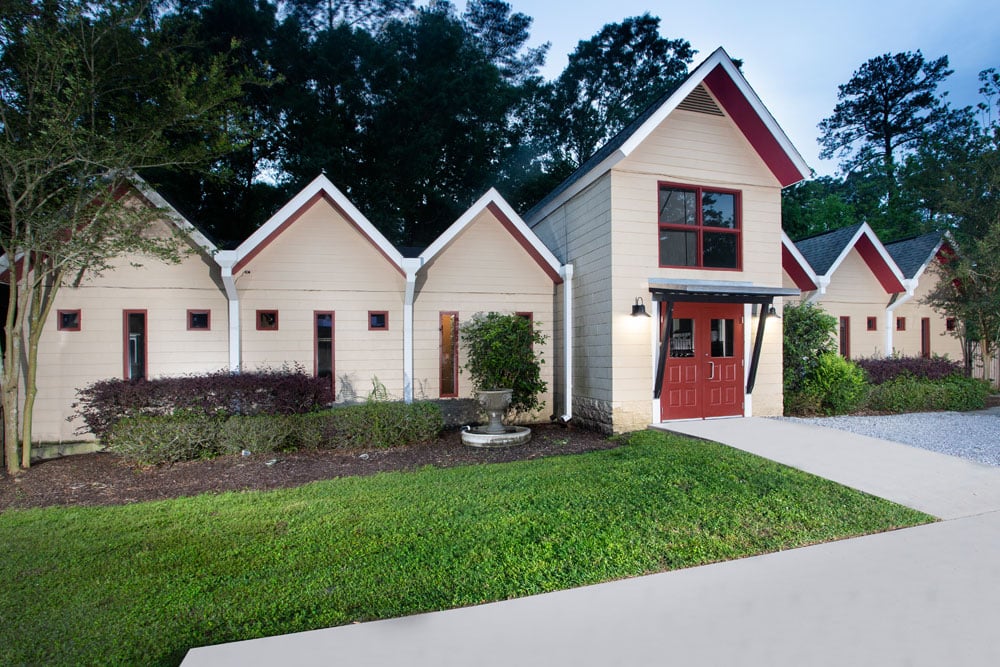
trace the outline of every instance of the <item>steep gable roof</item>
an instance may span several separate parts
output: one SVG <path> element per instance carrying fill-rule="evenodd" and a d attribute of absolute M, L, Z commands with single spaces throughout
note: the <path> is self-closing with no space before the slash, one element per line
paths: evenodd
<path fill-rule="evenodd" d="M 583 189 L 631 153 L 677 108 L 703 84 L 719 101 L 724 111 L 740 129 L 783 187 L 796 183 L 810 176 L 811 170 L 725 51 L 720 47 L 694 69 L 682 83 L 662 96 L 645 110 L 632 122 L 591 156 L 572 174 L 524 215 L 532 226 L 567 199 Z"/>
<path fill-rule="evenodd" d="M 832 276 L 852 250 L 856 250 L 868 266 L 887 293 L 906 292 L 903 282 L 905 278 L 881 242 L 867 223 L 860 224 L 831 231 L 803 239 L 795 243 L 802 256 L 810 265 L 821 282 L 829 283 Z"/>
<path fill-rule="evenodd" d="M 815 271 L 786 233 L 782 229 L 782 266 L 792 279 L 800 290 L 809 291 L 818 289 L 819 281 Z"/>
<path fill-rule="evenodd" d="M 313 205 L 321 199 L 329 204 L 352 226 L 367 239 L 390 264 L 394 268 L 401 274 L 405 275 L 402 255 L 372 224 L 325 175 L 321 174 L 303 189 L 233 251 L 235 255 L 234 273 L 241 270 L 258 254 Z"/>
<path fill-rule="evenodd" d="M 561 265 L 557 259 L 499 193 L 496 189 L 491 188 L 429 246 L 420 255 L 421 265 L 426 266 L 443 251 L 484 211 L 489 211 L 554 282 L 558 284 L 563 282 L 560 272 Z"/>
<path fill-rule="evenodd" d="M 922 235 L 886 244 L 885 248 L 896 263 L 905 278 L 910 279 L 918 277 L 930 263 L 941 248 L 946 243 L 943 232 L 931 232 Z"/>

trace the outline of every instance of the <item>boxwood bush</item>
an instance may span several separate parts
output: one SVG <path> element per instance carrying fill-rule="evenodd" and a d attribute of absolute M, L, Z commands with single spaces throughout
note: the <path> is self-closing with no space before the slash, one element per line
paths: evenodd
<path fill-rule="evenodd" d="M 363 404 L 339 407 L 312 413 L 284 415 L 208 415 L 195 411 L 181 411 L 168 415 L 139 415 L 122 418 L 111 428 L 106 440 L 109 450 L 136 464 L 153 465 L 237 453 L 245 449 L 253 453 L 264 453 L 312 448 L 351 449 L 370 447 L 382 448 L 423 443 L 437 438 L 443 426 L 440 408 L 431 402 L 404 403 L 371 401 Z"/>
<path fill-rule="evenodd" d="M 825 352 L 818 357 L 816 365 L 804 379 L 802 393 L 816 402 L 821 412 L 829 415 L 849 413 L 857 409 L 867 395 L 868 387 L 864 371 L 855 364 L 832 352 Z"/>

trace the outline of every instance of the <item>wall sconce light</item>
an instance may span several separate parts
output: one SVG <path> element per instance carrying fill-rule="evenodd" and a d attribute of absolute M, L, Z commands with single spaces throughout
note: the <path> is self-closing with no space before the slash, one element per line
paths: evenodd
<path fill-rule="evenodd" d="M 773 304 L 770 304 L 768 311 L 768 316 L 775 318 L 780 319 L 781 317 L 780 313 L 778 312 Z"/>
<path fill-rule="evenodd" d="M 637 297 L 632 307 L 631 315 L 634 317 L 638 316 L 642 316 L 651 317 L 647 312 L 645 306 L 641 297 Z"/>

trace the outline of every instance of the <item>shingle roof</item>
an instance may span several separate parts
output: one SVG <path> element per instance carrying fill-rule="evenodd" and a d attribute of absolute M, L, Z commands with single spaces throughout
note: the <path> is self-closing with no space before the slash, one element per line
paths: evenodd
<path fill-rule="evenodd" d="M 937 250 L 943 238 L 943 232 L 933 232 L 891 243 L 884 246 L 897 265 L 904 276 L 908 279 L 912 279 Z"/>
<path fill-rule="evenodd" d="M 795 245 L 817 275 L 822 276 L 827 274 L 834 263 L 857 232 L 863 223 L 816 235 L 797 241 Z"/>

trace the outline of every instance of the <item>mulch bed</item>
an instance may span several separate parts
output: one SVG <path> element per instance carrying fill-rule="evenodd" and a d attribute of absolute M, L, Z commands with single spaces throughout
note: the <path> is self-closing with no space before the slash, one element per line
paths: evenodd
<path fill-rule="evenodd" d="M 592 431 L 540 424 L 534 427 L 532 440 L 525 445 L 501 449 L 481 449 L 462 445 L 459 430 L 447 431 L 437 441 L 419 446 L 351 451 L 308 451 L 242 456 L 226 456 L 211 460 L 186 462 L 154 467 L 138 468 L 109 453 L 78 455 L 37 463 L 16 478 L 0 476 L 0 511 L 10 508 L 113 505 L 172 498 L 215 492 L 288 488 L 314 481 L 349 476 L 371 475 L 380 472 L 413 469 L 428 465 L 439 467 L 516 461 L 614 448 L 620 444 Z"/>

